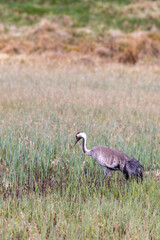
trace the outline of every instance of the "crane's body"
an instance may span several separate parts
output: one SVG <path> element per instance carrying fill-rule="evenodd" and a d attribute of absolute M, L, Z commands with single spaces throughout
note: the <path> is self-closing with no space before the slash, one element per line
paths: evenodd
<path fill-rule="evenodd" d="M 86 144 L 86 134 L 79 131 L 76 135 L 76 140 L 75 144 L 81 139 L 83 139 L 82 146 L 83 152 L 89 156 L 91 156 L 97 161 L 100 166 L 104 168 L 105 172 L 105 174 L 103 179 L 103 181 L 106 176 L 111 176 L 111 172 L 114 171 L 119 171 L 123 172 L 127 180 L 131 175 L 131 178 L 141 178 L 142 181 L 143 179 L 142 166 L 139 161 L 134 158 L 130 158 L 127 154 L 119 150 L 105 146 L 96 146 L 94 147 L 90 150 L 87 149 Z"/>

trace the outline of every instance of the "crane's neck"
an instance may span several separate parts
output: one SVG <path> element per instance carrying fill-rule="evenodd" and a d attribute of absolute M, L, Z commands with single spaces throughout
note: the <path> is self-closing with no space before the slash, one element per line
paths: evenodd
<path fill-rule="evenodd" d="M 91 154 L 91 150 L 88 150 L 86 146 L 86 136 L 82 138 L 83 140 L 82 144 L 82 148 L 84 153 L 90 156 Z"/>

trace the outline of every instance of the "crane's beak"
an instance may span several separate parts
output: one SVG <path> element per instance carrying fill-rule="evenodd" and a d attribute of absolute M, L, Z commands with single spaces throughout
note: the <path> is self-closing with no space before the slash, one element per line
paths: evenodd
<path fill-rule="evenodd" d="M 74 146 L 78 143 L 77 142 L 82 138 L 77 138 L 76 136 L 76 140 Z"/>

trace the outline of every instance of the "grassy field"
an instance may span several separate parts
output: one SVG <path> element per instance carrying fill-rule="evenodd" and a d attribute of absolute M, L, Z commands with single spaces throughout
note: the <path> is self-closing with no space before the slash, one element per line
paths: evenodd
<path fill-rule="evenodd" d="M 137 2 L 133 0 L 102 0 L 98 1 L 92 0 L 81 0 L 77 1 L 73 0 L 47 0 L 49 1 L 41 0 L 24 1 L 20 0 L 0 0 L 0 17 L 1 23 L 8 24 L 24 25 L 28 25 L 33 24 L 37 22 L 43 17 L 51 19 L 55 19 L 55 17 L 58 17 L 59 20 L 65 15 L 69 17 L 72 22 L 72 28 L 90 27 L 96 34 L 104 34 L 104 31 L 110 29 L 119 29 L 125 32 L 131 32 L 137 30 L 150 30 L 154 27 L 155 28 L 160 29 L 160 1 L 144 1 L 142 0 Z M 64 21 L 64 25 L 66 25 L 68 21 Z"/>
<path fill-rule="evenodd" d="M 0 7 L 0 145 L 0 239 L 27 239 L 64 239 L 69 240 L 82 239 L 105 239 L 160 240 L 160 174 L 155 175 L 155 170 L 160 170 L 160 77 L 159 58 L 160 1 L 108 0 L 95 1 L 91 0 L 34 0 L 30 1 L 20 0 L 0 0 Z M 105 184 L 102 184 L 103 170 L 91 157 L 85 156 L 80 143 L 73 147 L 77 131 L 84 131 L 87 135 L 87 145 L 89 149 L 96 145 L 109 145 L 125 152 L 130 156 L 139 159 L 144 168 L 144 182 L 139 184 L 133 181 L 126 181 L 122 173 L 113 173 L 111 180 L 106 179 Z M 112 61 L 124 63 L 127 65 L 116 64 Z"/>
<path fill-rule="evenodd" d="M 0 0 L 0 54 L 15 55 L 27 55 L 38 54 L 61 55 L 70 53 L 78 56 L 92 57 L 91 62 L 98 58 L 103 62 L 118 62 L 126 64 L 135 64 L 142 61 L 160 61 L 160 1 L 146 1 L 142 0 L 137 2 L 133 0 L 102 0 L 98 1 L 88 0 L 65 0 L 61 1 L 51 0 L 46 1 L 42 0 L 34 0 L 30 1 L 20 0 Z"/>
<path fill-rule="evenodd" d="M 160 98 L 160 71 L 158 67 L 110 65 L 98 66 L 84 66 L 84 64 L 76 64 L 70 65 L 44 61 L 20 63 L 13 61 L 0 63 L 0 148 L 0 239 L 148 239 L 160 239 L 160 194 L 159 181 L 156 177 L 151 175 L 145 176 L 143 184 L 129 181 L 127 183 L 121 173 L 113 173 L 111 181 L 102 185 L 103 169 L 91 158 L 82 154 L 81 143 L 73 148 L 75 137 L 77 131 L 85 131 L 88 137 L 87 145 L 89 149 L 98 144 L 111 146 L 126 152 L 130 156 L 138 158 L 144 167 L 144 171 L 160 169 L 160 150 L 159 146 L 160 132 L 160 110 L 159 106 Z"/>

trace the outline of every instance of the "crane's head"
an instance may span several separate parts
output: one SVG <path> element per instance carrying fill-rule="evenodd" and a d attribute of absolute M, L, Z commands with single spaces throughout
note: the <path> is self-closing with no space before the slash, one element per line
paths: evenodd
<path fill-rule="evenodd" d="M 74 146 L 76 145 L 78 141 L 82 138 L 85 138 L 86 136 L 86 134 L 82 132 L 77 132 L 76 137 L 75 145 Z"/>

